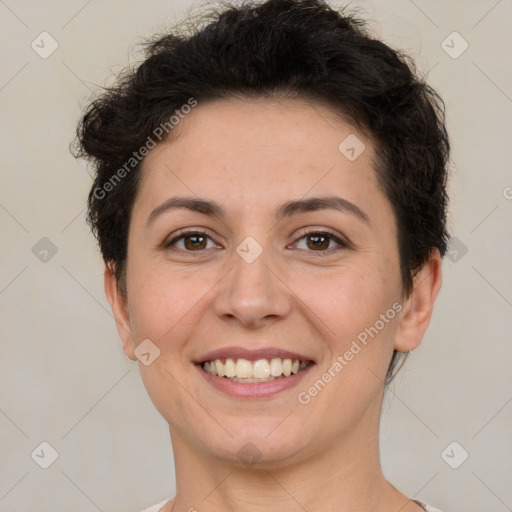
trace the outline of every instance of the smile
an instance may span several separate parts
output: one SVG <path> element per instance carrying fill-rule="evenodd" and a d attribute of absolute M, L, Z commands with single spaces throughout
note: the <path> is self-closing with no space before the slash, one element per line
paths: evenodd
<path fill-rule="evenodd" d="M 222 359 L 218 358 L 195 364 L 201 375 L 212 388 L 234 398 L 243 399 L 269 398 L 292 388 L 298 384 L 315 365 L 314 361 L 285 358 L 258 359 L 253 361 L 241 358 L 237 359 L 233 358 Z"/>

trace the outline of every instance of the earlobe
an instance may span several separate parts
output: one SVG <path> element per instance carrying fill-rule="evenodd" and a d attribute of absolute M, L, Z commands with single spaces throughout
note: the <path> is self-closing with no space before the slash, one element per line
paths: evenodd
<path fill-rule="evenodd" d="M 131 330 L 130 318 L 128 310 L 126 298 L 119 289 L 118 283 L 115 274 L 110 266 L 106 264 L 104 274 L 104 284 L 105 292 L 114 316 L 118 332 L 122 341 L 125 354 L 132 360 L 136 360 L 134 353 L 135 346 Z"/>
<path fill-rule="evenodd" d="M 418 347 L 429 324 L 435 301 L 441 286 L 442 278 L 442 272 L 441 257 L 438 249 L 434 249 L 429 259 L 421 269 L 414 277 L 413 282 L 413 289 L 410 295 L 406 300 L 400 317 L 395 340 L 394 347 L 398 352 L 409 352 Z"/>

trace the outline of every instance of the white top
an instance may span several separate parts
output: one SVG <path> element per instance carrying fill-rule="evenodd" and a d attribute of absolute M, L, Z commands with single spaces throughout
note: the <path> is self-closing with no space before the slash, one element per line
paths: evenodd
<path fill-rule="evenodd" d="M 418 500 L 412 500 L 416 503 L 425 509 L 426 512 L 441 512 L 439 509 L 435 508 L 432 507 L 423 503 Z M 157 510 L 156 512 L 158 512 Z"/>
<path fill-rule="evenodd" d="M 140 512 L 159 512 L 160 510 L 169 500 L 165 500 L 157 504 L 145 509 Z M 441 511 L 437 509 L 423 503 L 417 500 L 412 500 L 414 501 L 425 509 L 426 512 L 441 512 Z"/>
<path fill-rule="evenodd" d="M 169 500 L 165 500 L 157 504 L 145 509 L 142 511 L 140 512 L 159 512 L 160 510 Z"/>

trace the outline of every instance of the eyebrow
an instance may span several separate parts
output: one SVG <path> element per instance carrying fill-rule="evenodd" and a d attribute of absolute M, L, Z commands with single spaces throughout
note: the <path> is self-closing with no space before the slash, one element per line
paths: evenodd
<path fill-rule="evenodd" d="M 335 196 L 326 196 L 324 197 L 315 197 L 307 199 L 294 200 L 284 203 L 278 207 L 275 213 L 275 220 L 278 221 L 298 214 L 323 210 L 334 210 L 353 215 L 368 224 L 370 224 L 369 216 L 356 205 L 348 200 Z M 211 217 L 216 217 L 220 219 L 226 219 L 227 213 L 221 205 L 214 201 L 190 197 L 174 197 L 167 200 L 155 208 L 149 215 L 146 226 L 147 228 L 158 216 L 175 209 L 185 209 Z"/>

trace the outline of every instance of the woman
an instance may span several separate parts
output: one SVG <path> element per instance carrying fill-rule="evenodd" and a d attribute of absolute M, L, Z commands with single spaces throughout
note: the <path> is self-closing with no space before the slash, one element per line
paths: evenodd
<path fill-rule="evenodd" d="M 446 251 L 446 172 L 449 150 L 441 98 L 416 76 L 411 61 L 365 33 L 361 20 L 336 11 L 320 0 L 271 0 L 236 7 L 227 5 L 191 35 L 175 30 L 149 44 L 146 60 L 90 105 L 79 126 L 76 154 L 92 158 L 97 170 L 89 198 L 89 222 L 98 239 L 105 263 L 105 288 L 127 357 L 139 363 L 142 379 L 154 405 L 169 424 L 176 471 L 177 496 L 148 510 L 163 511 L 347 511 L 412 512 L 437 510 L 406 496 L 385 479 L 380 466 L 378 436 L 383 391 L 394 375 L 400 357 L 418 346 L 428 325 L 441 281 L 441 259 Z"/>

